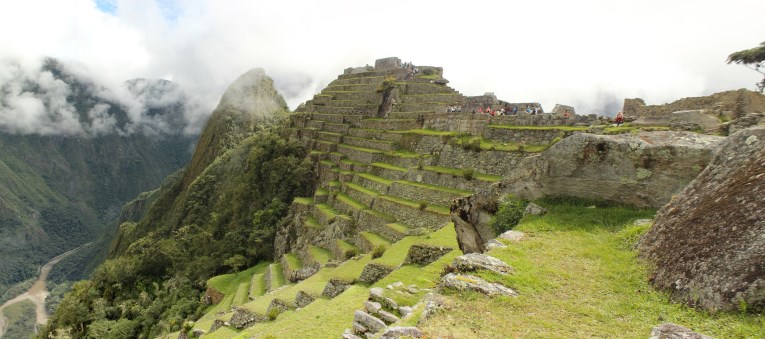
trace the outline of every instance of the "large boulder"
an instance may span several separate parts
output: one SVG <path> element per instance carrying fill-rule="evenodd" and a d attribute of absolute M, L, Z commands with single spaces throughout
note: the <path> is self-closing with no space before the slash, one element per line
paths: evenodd
<path fill-rule="evenodd" d="M 486 243 L 498 235 L 487 225 L 497 209 L 500 197 L 510 194 L 518 198 L 533 200 L 546 196 L 565 196 L 607 201 L 639 207 L 661 207 L 690 182 L 705 168 L 711 159 L 715 148 L 726 138 L 687 132 L 658 131 L 633 134 L 612 135 L 577 134 L 562 140 L 540 155 L 523 159 L 502 181 L 474 195 L 456 200 L 451 209 L 451 216 L 454 223 L 460 248 L 465 254 L 486 251 Z"/>
<path fill-rule="evenodd" d="M 742 307 L 752 310 L 762 309 L 765 305 L 765 127 L 753 127 L 730 136 L 717 151 L 709 166 L 687 187 L 658 213 L 653 228 L 646 233 L 639 243 L 640 255 L 656 263 L 652 283 L 656 288 L 668 291 L 674 299 L 709 311 L 736 310 Z"/>

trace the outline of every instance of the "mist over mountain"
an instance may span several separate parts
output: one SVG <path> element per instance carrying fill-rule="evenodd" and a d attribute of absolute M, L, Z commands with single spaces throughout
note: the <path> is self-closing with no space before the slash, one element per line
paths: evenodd
<path fill-rule="evenodd" d="M 35 275 L 39 266 L 50 258 L 108 233 L 105 226 L 118 215 L 122 205 L 145 191 L 157 187 L 166 176 L 188 163 L 196 135 L 189 132 L 189 125 L 184 115 L 189 108 L 186 96 L 177 84 L 164 80 L 132 79 L 117 87 L 110 87 L 83 76 L 54 59 L 45 59 L 37 69 L 19 62 L 0 62 L 0 258 L 0 296 L 7 298 L 12 295 L 4 295 L 8 288 Z M 62 275 L 77 280 L 87 273 L 88 263 L 82 262 L 69 266 L 78 269 Z M 82 260 L 95 261 L 99 258 L 84 256 Z M 94 253 L 105 250 L 96 248 Z"/>

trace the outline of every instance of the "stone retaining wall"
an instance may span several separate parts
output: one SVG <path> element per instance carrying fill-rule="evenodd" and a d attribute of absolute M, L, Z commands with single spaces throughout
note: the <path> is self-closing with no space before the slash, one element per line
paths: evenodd
<path fill-rule="evenodd" d="M 407 206 L 387 200 L 378 198 L 375 202 L 374 207 L 375 209 L 393 216 L 397 219 L 397 221 L 416 228 L 422 227 L 430 229 L 439 229 L 444 223 L 449 221 L 451 217 L 432 212 Z"/>
<path fill-rule="evenodd" d="M 460 197 L 459 195 L 451 193 L 413 186 L 396 182 L 394 182 L 390 187 L 389 194 L 395 196 L 417 201 L 424 201 L 430 204 L 435 204 L 445 206 L 450 206 L 453 199 Z"/>

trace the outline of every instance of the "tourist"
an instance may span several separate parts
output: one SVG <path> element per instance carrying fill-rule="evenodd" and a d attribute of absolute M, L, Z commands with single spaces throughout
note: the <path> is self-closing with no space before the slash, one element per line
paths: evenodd
<path fill-rule="evenodd" d="M 624 123 L 624 116 L 622 111 L 618 112 L 616 116 L 614 121 L 615 121 L 617 127 Z"/>

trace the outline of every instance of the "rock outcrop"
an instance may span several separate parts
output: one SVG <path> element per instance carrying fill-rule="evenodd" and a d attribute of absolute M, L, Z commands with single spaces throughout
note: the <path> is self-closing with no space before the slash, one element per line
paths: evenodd
<path fill-rule="evenodd" d="M 675 324 L 667 323 L 654 327 L 651 332 L 649 339 L 713 339 L 712 337 L 704 335 L 694 332 L 687 328 Z"/>
<path fill-rule="evenodd" d="M 523 159 L 512 172 L 500 182 L 472 196 L 459 199 L 451 206 L 451 214 L 457 233 L 460 249 L 465 253 L 483 252 L 488 241 L 497 235 L 487 224 L 497 209 L 499 197 L 509 194 L 519 198 L 534 200 L 546 196 L 565 196 L 614 202 L 639 207 L 660 207 L 696 177 L 706 166 L 712 157 L 715 147 L 726 138 L 686 132 L 663 132 L 611 135 L 578 134 L 564 139 L 539 156 Z"/>
<path fill-rule="evenodd" d="M 730 136 L 716 153 L 713 160 L 704 172 L 658 213 L 653 228 L 646 233 L 639 243 L 640 255 L 656 263 L 652 284 L 657 288 L 670 292 L 673 299 L 711 311 L 747 309 L 762 309 L 765 305 L 765 202 L 765 127 L 754 127 Z"/>
<path fill-rule="evenodd" d="M 475 291 L 490 296 L 498 295 L 513 296 L 517 296 L 517 292 L 509 288 L 497 283 L 490 283 L 481 278 L 475 276 L 450 273 L 441 278 L 441 288 L 447 288 L 462 291 Z"/>

